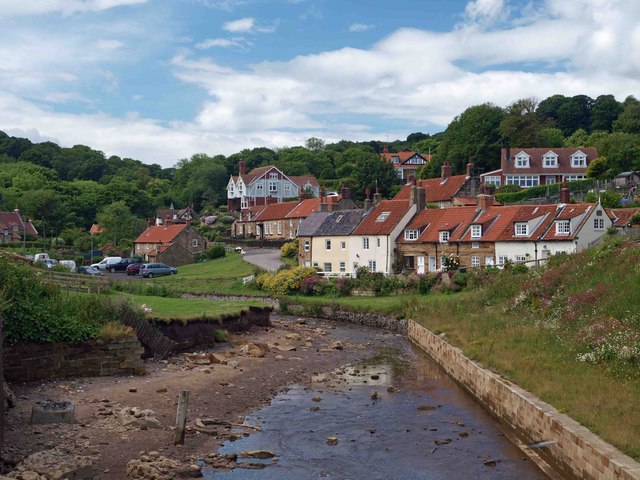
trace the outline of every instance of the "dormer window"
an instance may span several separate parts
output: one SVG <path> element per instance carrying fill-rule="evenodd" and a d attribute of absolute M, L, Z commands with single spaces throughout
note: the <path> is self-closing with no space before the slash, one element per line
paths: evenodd
<path fill-rule="evenodd" d="M 472 225 L 471 228 L 471 238 L 480 238 L 482 235 L 482 226 L 480 225 Z"/>
<path fill-rule="evenodd" d="M 515 230 L 514 232 L 515 236 L 528 236 L 529 234 L 529 227 L 528 223 L 520 222 L 516 223 L 515 224 Z"/>
<path fill-rule="evenodd" d="M 440 231 L 439 234 L 439 239 L 440 243 L 448 243 L 450 236 L 450 232 L 448 231 Z"/>
<path fill-rule="evenodd" d="M 390 212 L 383 212 L 376 218 L 376 222 L 383 222 L 387 219 L 390 214 Z"/>
<path fill-rule="evenodd" d="M 557 168 L 558 166 L 558 155 L 551 151 L 542 156 L 543 164 L 544 168 Z"/>
<path fill-rule="evenodd" d="M 392 156 L 391 159 L 392 159 L 392 163 L 397 164 L 399 163 L 399 157 L 397 156 Z"/>
<path fill-rule="evenodd" d="M 556 222 L 556 235 L 569 235 L 571 232 L 570 224 L 570 220 L 559 220 L 557 221 Z"/>
<path fill-rule="evenodd" d="M 586 156 L 583 152 L 579 151 L 571 155 L 571 164 L 572 168 L 576 168 L 587 167 Z"/>
<path fill-rule="evenodd" d="M 418 230 L 411 230 L 407 229 L 409 230 L 405 230 L 404 237 L 405 240 L 416 240 L 418 237 Z"/>
<path fill-rule="evenodd" d="M 515 159 L 515 167 L 518 168 L 529 168 L 530 166 L 530 161 L 529 163 L 530 157 L 526 153 L 522 152 L 516 156 Z"/>

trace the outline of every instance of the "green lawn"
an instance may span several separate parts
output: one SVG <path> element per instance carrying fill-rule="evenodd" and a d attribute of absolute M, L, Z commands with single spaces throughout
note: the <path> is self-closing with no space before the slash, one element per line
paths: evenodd
<path fill-rule="evenodd" d="M 121 293 L 114 293 L 113 296 L 129 299 L 134 303 L 138 305 L 145 305 L 153 310 L 149 315 L 155 318 L 166 320 L 172 320 L 174 319 L 186 321 L 193 319 L 200 319 L 204 318 L 216 320 L 222 317 L 239 313 L 246 310 L 251 306 L 264 307 L 264 303 L 257 301 L 234 302 L 226 301 L 215 301 L 200 299 L 188 299 L 165 297 L 136 295 Z"/>
<path fill-rule="evenodd" d="M 261 296 L 265 296 L 264 292 L 244 286 L 241 279 L 257 272 L 258 267 L 244 261 L 241 255 L 233 252 L 221 258 L 200 263 L 185 265 L 178 268 L 178 274 L 144 281 L 167 286 L 173 294 L 191 294 L 204 295 L 208 294 Z"/>
<path fill-rule="evenodd" d="M 394 296 L 386 296 L 382 297 L 370 296 L 327 297 L 293 296 L 288 297 L 291 303 L 336 305 L 345 307 L 349 309 L 363 311 L 372 311 L 384 313 L 388 313 L 403 314 L 407 306 L 415 302 L 418 297 L 414 295 L 398 295 Z"/>

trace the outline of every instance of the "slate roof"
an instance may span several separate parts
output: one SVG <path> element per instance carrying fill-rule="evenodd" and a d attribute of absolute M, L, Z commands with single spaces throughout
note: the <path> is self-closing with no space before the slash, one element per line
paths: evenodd
<path fill-rule="evenodd" d="M 187 224 L 173 224 L 165 226 L 152 226 L 147 228 L 133 243 L 168 243 L 172 241 L 189 226 Z"/>
<path fill-rule="evenodd" d="M 356 227 L 360 224 L 366 214 L 365 210 L 360 209 L 356 210 L 348 210 L 336 211 L 327 216 L 317 229 L 313 236 L 342 236 L 351 234 Z"/>
<path fill-rule="evenodd" d="M 407 201 L 401 200 L 383 200 L 369 212 L 357 228 L 353 232 L 354 235 L 388 235 L 397 225 L 409 209 L 409 205 Z M 380 222 L 380 215 L 384 213 L 388 213 L 388 217 Z"/>
<path fill-rule="evenodd" d="M 301 237 L 315 236 L 316 232 L 318 228 L 322 223 L 330 214 L 329 212 L 314 212 L 300 222 L 298 229 L 298 236 Z"/>

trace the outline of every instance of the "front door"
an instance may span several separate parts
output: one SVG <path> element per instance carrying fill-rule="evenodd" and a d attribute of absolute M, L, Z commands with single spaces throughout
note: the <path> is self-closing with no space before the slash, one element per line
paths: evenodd
<path fill-rule="evenodd" d="M 428 267 L 430 272 L 434 272 L 437 271 L 437 261 L 436 257 L 430 256 L 429 255 L 428 263 L 429 261 Z"/>
<path fill-rule="evenodd" d="M 424 256 L 418 256 L 417 259 L 417 268 L 416 270 L 417 274 L 424 274 L 425 272 L 425 265 Z"/>

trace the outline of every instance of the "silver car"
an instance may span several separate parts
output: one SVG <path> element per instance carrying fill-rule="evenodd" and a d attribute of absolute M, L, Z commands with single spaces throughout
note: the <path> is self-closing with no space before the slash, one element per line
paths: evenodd
<path fill-rule="evenodd" d="M 152 278 L 158 276 L 177 274 L 177 269 L 162 263 L 147 263 L 141 265 L 139 274 L 146 278 Z"/>

